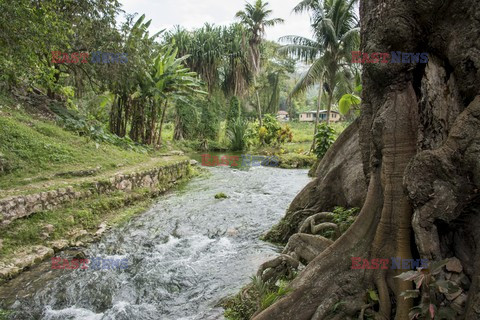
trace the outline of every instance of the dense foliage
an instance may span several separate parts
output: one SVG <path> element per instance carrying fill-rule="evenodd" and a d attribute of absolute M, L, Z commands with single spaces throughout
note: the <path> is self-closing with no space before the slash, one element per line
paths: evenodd
<path fill-rule="evenodd" d="M 335 130 L 330 126 L 325 123 L 321 123 L 318 127 L 318 129 L 315 138 L 316 138 L 316 142 L 315 155 L 316 153 L 318 159 L 321 159 L 326 153 L 330 147 L 335 141 Z"/>

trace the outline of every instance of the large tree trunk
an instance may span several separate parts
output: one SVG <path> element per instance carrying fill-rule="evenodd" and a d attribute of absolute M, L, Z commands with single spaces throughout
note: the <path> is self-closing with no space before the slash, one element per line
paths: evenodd
<path fill-rule="evenodd" d="M 365 303 L 363 299 L 368 288 L 377 289 L 380 298 L 377 319 L 406 319 L 413 303 L 400 297 L 401 292 L 411 288 L 411 283 L 397 280 L 395 270 L 352 270 L 351 257 L 361 257 L 366 259 L 400 257 L 429 259 L 430 262 L 452 257 L 459 259 L 469 284 L 463 287 L 463 296 L 467 298 L 466 304 L 459 299 L 452 302 L 460 307 L 456 319 L 480 319 L 480 272 L 478 259 L 480 255 L 480 237 L 477 230 L 480 225 L 480 108 L 480 53 L 480 15 L 478 4 L 472 0 L 445 1 L 437 0 L 425 1 L 374 0 L 361 2 L 362 50 L 368 52 L 429 52 L 429 64 L 367 64 L 364 68 L 362 110 L 359 128 L 359 142 L 362 167 L 369 181 L 367 195 L 360 214 L 350 229 L 312 261 L 290 285 L 292 292 L 256 316 L 254 320 L 356 319 Z M 302 202 L 303 217 L 287 220 L 293 224 L 288 230 L 295 229 L 309 215 L 330 209 L 317 206 L 320 200 L 336 196 L 317 179 L 304 189 L 294 202 Z M 333 146 L 334 153 L 346 160 L 350 155 L 339 153 L 343 149 L 339 144 L 351 142 L 352 138 L 344 137 Z M 284 230 L 275 234 L 289 234 Z"/>

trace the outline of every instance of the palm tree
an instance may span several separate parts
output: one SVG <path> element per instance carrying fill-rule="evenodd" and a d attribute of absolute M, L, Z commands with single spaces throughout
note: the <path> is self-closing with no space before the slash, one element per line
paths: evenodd
<path fill-rule="evenodd" d="M 243 97 L 246 93 L 252 81 L 253 75 L 249 63 L 250 55 L 250 51 L 245 34 L 245 30 L 242 24 L 236 23 L 224 28 L 222 38 L 225 44 L 224 51 L 225 59 L 223 67 L 223 79 L 224 77 L 223 89 L 226 95 L 232 96 Z"/>
<path fill-rule="evenodd" d="M 257 83 L 256 79 L 261 69 L 260 63 L 261 57 L 260 52 L 260 48 L 265 32 L 265 28 L 284 22 L 284 19 L 278 18 L 268 19 L 272 13 L 272 10 L 267 9 L 268 3 L 261 0 L 256 0 L 255 4 L 246 3 L 245 10 L 237 12 L 236 16 L 246 27 L 250 34 L 249 42 L 250 54 L 250 61 L 254 77 L 253 76 L 257 100 L 257 108 L 260 125 L 262 127 L 262 119 L 260 101 L 259 95 L 256 87 Z"/>
<path fill-rule="evenodd" d="M 184 61 L 189 58 L 186 56 L 177 59 L 178 49 L 174 47 L 175 43 L 174 41 L 172 44 L 164 47 L 154 61 L 154 67 L 151 77 L 152 82 L 154 85 L 154 91 L 155 99 L 163 103 L 163 108 L 160 120 L 159 131 L 157 145 L 161 145 L 162 141 L 161 140 L 162 130 L 166 112 L 168 106 L 169 100 L 197 93 L 200 94 L 206 94 L 206 92 L 200 90 L 201 85 L 196 77 L 198 73 L 191 72 L 189 68 L 184 66 Z"/>
<path fill-rule="evenodd" d="M 299 36 L 291 36 L 281 37 L 281 41 L 290 42 L 281 49 L 311 64 L 309 69 L 296 85 L 291 95 L 295 95 L 316 84 L 320 84 L 314 138 L 316 133 L 323 92 L 327 93 L 327 124 L 330 124 L 330 115 L 335 89 L 338 83 L 343 82 L 350 72 L 351 51 L 355 50 L 359 45 L 359 22 L 354 11 L 353 5 L 356 0 L 303 0 L 292 10 L 296 13 L 310 12 L 314 40 Z"/>

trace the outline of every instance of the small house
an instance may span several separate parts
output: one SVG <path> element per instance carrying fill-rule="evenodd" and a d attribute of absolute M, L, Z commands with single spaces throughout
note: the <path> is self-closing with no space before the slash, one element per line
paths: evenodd
<path fill-rule="evenodd" d="M 300 113 L 299 120 L 301 122 L 315 122 L 317 111 L 308 111 Z M 336 111 L 331 110 L 330 113 L 330 122 L 339 122 L 340 120 L 340 113 Z M 319 115 L 319 122 L 328 120 L 327 119 L 327 110 L 320 110 Z"/>

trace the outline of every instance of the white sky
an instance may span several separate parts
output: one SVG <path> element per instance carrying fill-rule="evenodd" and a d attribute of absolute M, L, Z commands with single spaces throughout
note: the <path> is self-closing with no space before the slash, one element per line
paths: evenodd
<path fill-rule="evenodd" d="M 156 32 L 165 29 L 170 29 L 175 25 L 180 25 L 188 29 L 201 27 L 206 22 L 213 23 L 217 25 L 224 25 L 229 24 L 235 21 L 234 16 L 239 10 L 243 10 L 245 4 L 245 0 L 119 0 L 123 5 L 123 9 L 128 13 L 133 13 L 146 14 L 146 21 L 153 19 L 150 28 L 151 32 Z M 266 39 L 277 41 L 279 37 L 287 35 L 300 35 L 310 38 L 311 36 L 308 14 L 299 15 L 291 13 L 293 8 L 301 0 L 269 0 L 269 7 L 273 12 L 270 18 L 283 18 L 286 23 L 268 28 L 266 34 Z"/>

